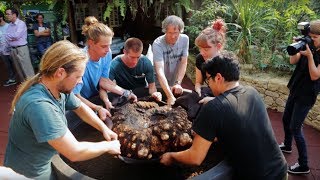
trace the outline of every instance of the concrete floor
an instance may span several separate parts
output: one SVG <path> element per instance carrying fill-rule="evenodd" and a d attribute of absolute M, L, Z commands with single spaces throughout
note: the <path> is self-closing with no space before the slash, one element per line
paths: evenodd
<path fill-rule="evenodd" d="M 320 180 L 320 132 L 309 126 L 305 124 L 304 128 L 304 132 L 307 143 L 307 147 L 309 159 L 309 164 L 311 171 L 311 173 L 307 175 L 295 176 L 289 175 L 289 180 Z M 10 117 L 8 113 L 10 106 L 10 104 L 17 88 L 17 85 L 12 86 L 8 87 L 3 87 L 2 84 L 0 86 L 0 165 L 3 165 L 3 161 L 7 142 Z M 268 110 L 271 122 L 277 139 L 279 143 L 283 140 L 283 133 L 281 117 L 282 117 L 282 113 L 276 112 L 272 110 Z M 289 165 L 294 164 L 297 160 L 297 150 L 295 146 L 293 146 L 293 154 L 285 154 L 286 159 Z M 5 81 L 7 76 L 6 71 L 2 62 L 0 62 L 0 83 L 2 83 Z M 185 88 L 192 87 L 191 81 L 184 82 Z"/>

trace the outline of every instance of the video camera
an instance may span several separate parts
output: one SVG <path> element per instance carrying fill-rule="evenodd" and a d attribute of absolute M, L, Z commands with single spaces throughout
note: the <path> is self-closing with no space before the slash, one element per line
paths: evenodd
<path fill-rule="evenodd" d="M 298 28 L 303 36 L 301 38 L 301 36 L 295 39 L 297 42 L 291 44 L 287 47 L 287 51 L 290 56 L 294 55 L 301 51 L 302 50 L 306 50 L 306 45 L 307 43 L 312 51 L 313 47 L 313 42 L 310 36 L 309 37 L 310 27 L 310 23 L 308 22 L 302 22 L 298 23 Z"/>

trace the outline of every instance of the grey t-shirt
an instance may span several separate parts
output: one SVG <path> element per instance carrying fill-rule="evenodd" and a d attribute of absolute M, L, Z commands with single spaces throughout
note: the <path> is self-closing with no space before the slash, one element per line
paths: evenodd
<path fill-rule="evenodd" d="M 152 47 L 153 53 L 153 59 L 154 63 L 156 62 L 163 61 L 164 63 L 164 73 L 168 82 L 169 86 L 173 86 L 176 79 L 177 71 L 180 66 L 181 58 L 183 57 L 187 57 L 188 55 L 189 43 L 189 38 L 188 36 L 184 34 L 180 34 L 180 35 L 177 41 L 174 45 L 170 45 L 166 43 L 165 36 L 166 35 L 163 35 L 154 40 Z"/>
<path fill-rule="evenodd" d="M 49 179 L 52 177 L 51 172 L 51 159 L 57 152 L 53 147 L 48 144 L 48 141 L 61 137 L 67 132 L 67 121 L 65 115 L 65 110 L 71 110 L 79 107 L 81 102 L 73 93 L 69 94 L 61 94 L 61 97 L 59 101 L 55 99 L 42 84 L 35 84 L 21 96 L 15 107 L 15 111 L 10 122 L 8 142 L 5 156 L 4 165 L 13 169 L 13 170 L 30 178 L 39 179 Z"/>

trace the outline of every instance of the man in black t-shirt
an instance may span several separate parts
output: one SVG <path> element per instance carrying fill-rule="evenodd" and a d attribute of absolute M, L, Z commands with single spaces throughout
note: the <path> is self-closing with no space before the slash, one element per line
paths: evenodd
<path fill-rule="evenodd" d="M 215 97 L 214 99 L 206 103 L 202 109 L 199 115 L 193 124 L 194 137 L 192 146 L 187 150 L 179 152 L 172 152 L 166 153 L 162 156 L 161 163 L 168 165 L 175 161 L 186 164 L 197 165 L 201 164 L 207 154 L 209 149 L 215 138 L 217 138 L 225 152 L 226 159 L 211 169 L 194 178 L 197 179 L 226 179 L 265 180 L 279 180 L 287 178 L 287 164 L 276 141 L 268 115 L 263 102 L 258 92 L 253 87 L 244 87 L 239 85 L 239 62 L 236 56 L 229 52 L 222 52 L 221 54 L 213 58 L 213 60 L 206 62 L 203 67 L 206 72 L 206 80 Z"/>

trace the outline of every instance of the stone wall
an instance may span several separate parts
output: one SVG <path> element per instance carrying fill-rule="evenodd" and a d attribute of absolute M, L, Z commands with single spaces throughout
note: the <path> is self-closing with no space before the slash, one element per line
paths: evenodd
<path fill-rule="evenodd" d="M 288 95 L 289 91 L 287 87 L 286 86 L 289 79 L 285 78 L 266 78 L 266 76 L 260 76 L 242 75 L 240 80 L 241 84 L 246 85 L 250 85 L 256 88 L 262 97 L 264 101 L 267 108 L 274 109 L 280 112 L 283 112 Z M 313 108 L 310 111 L 305 122 L 307 124 L 319 130 L 320 130 L 320 94 L 317 98 L 317 101 Z"/>

